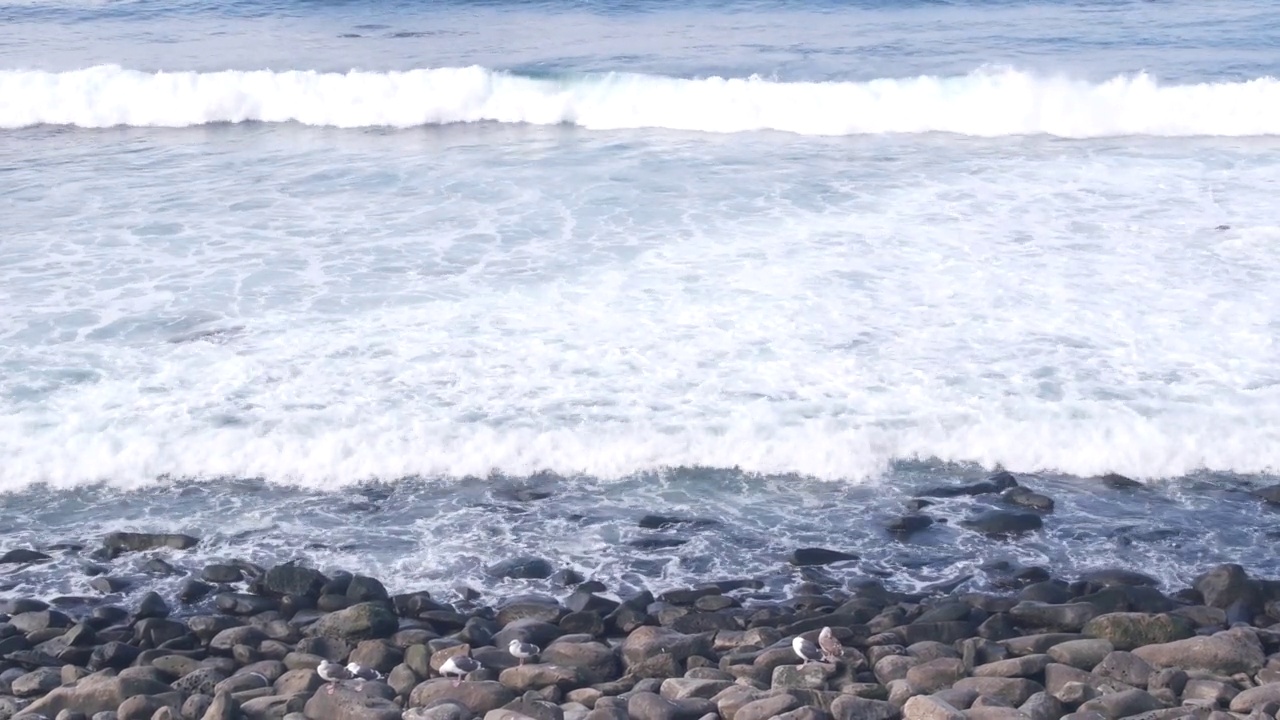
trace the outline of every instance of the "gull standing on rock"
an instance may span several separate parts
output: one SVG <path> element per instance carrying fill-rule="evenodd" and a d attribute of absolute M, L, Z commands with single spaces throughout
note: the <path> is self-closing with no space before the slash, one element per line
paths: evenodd
<path fill-rule="evenodd" d="M 335 688 L 335 684 L 345 680 L 353 679 L 354 675 L 347 668 L 337 663 L 327 660 L 323 660 L 317 668 L 317 673 L 321 679 L 329 683 L 327 693 L 332 694 Z"/>
<path fill-rule="evenodd" d="M 795 653 L 804 661 L 802 664 L 806 664 L 809 662 L 816 662 L 822 660 L 824 656 L 821 650 L 811 642 L 800 636 L 798 636 L 792 640 L 792 647 Z"/>
<path fill-rule="evenodd" d="M 540 652 L 540 648 L 536 645 L 518 640 L 513 638 L 508 645 L 508 650 L 511 655 L 519 660 L 519 664 L 523 665 L 525 660 L 536 657 Z"/>
<path fill-rule="evenodd" d="M 454 687 L 459 686 L 466 675 L 479 669 L 482 667 L 479 662 L 467 655 L 456 655 L 449 658 L 440 668 L 440 673 L 442 677 L 447 677 L 451 675 L 456 676 L 453 682 Z"/>
<path fill-rule="evenodd" d="M 823 627 L 819 634 L 818 641 L 825 662 L 835 663 L 844 653 L 844 649 L 839 640 L 835 638 L 830 627 Z"/>
<path fill-rule="evenodd" d="M 349 662 L 345 669 L 352 677 L 360 679 L 361 682 L 357 689 L 363 688 L 363 681 L 379 681 L 384 679 L 384 676 L 373 668 L 363 666 L 355 662 Z"/>

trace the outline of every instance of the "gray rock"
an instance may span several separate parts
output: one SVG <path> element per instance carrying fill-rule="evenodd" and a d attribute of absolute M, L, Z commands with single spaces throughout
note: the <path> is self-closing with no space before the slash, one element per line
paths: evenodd
<path fill-rule="evenodd" d="M 1048 649 L 1060 643 L 1084 638 L 1081 634 L 1069 633 L 1043 633 L 1012 638 L 1000 641 L 1000 644 L 1006 648 L 1011 656 L 1020 656 L 1047 653 Z"/>
<path fill-rule="evenodd" d="M 1007 489 L 1000 497 L 1004 502 L 1042 512 L 1053 512 L 1055 505 L 1054 500 L 1047 496 L 1023 487 L 1019 486 Z"/>
<path fill-rule="evenodd" d="M 399 619 L 383 605 L 375 603 L 361 603 L 327 615 L 308 627 L 305 631 L 307 635 L 337 638 L 347 641 L 355 641 L 378 638 L 388 638 L 399 629 Z"/>
<path fill-rule="evenodd" d="M 726 689 L 733 686 L 733 682 L 724 680 L 711 679 L 668 678 L 662 682 L 659 694 L 663 697 L 670 700 L 680 700 L 689 698 L 710 699 Z"/>
<path fill-rule="evenodd" d="M 631 632 L 622 644 L 622 658 L 627 667 L 638 664 L 644 660 L 661 653 L 670 655 L 677 661 L 682 661 L 693 655 L 707 656 L 711 654 L 711 639 L 705 635 L 687 635 L 665 628 L 653 626 L 642 626 Z"/>
<path fill-rule="evenodd" d="M 899 708 L 885 701 L 842 694 L 832 701 L 830 707 L 830 714 L 834 720 L 896 720 L 900 714 Z"/>
<path fill-rule="evenodd" d="M 1185 618 L 1168 614 L 1155 614 L 1122 612 L 1099 615 L 1088 622 L 1085 626 L 1083 632 L 1090 637 L 1106 639 L 1118 650 L 1130 650 L 1147 645 L 1166 643 L 1192 637 L 1195 627 Z"/>
<path fill-rule="evenodd" d="M 960 526 L 985 534 L 995 536 L 1019 534 L 1039 529 L 1044 525 L 1041 516 L 1035 513 L 1000 510 L 987 510 L 960 522 Z"/>
<path fill-rule="evenodd" d="M 1271 683 L 1244 690 L 1232 698 L 1229 705 L 1231 711 L 1237 713 L 1250 713 L 1273 703 L 1280 703 L 1280 683 Z"/>
<path fill-rule="evenodd" d="M 921 695 L 909 698 L 902 708 L 902 720 L 965 720 L 965 714 L 942 699 L 925 695 Z"/>
<path fill-rule="evenodd" d="M 311 720 L 401 720 L 402 711 L 396 704 L 385 698 L 378 695 L 361 691 L 347 685 L 337 685 L 333 693 L 317 692 L 306 701 L 304 715 Z M 365 688 L 374 684 L 366 682 Z"/>
<path fill-rule="evenodd" d="M 796 566 L 815 566 L 832 564 L 860 559 L 857 555 L 840 551 L 814 547 L 795 549 L 790 555 L 789 562 Z"/>
<path fill-rule="evenodd" d="M 796 697 L 790 694 L 785 693 L 764 697 L 747 703 L 738 708 L 732 720 L 767 720 L 800 707 L 801 703 Z M 656 720 L 661 717 L 670 720 L 678 720 L 678 715 L 654 715 L 638 716 L 629 701 L 628 708 L 632 720 Z"/>
<path fill-rule="evenodd" d="M 182 696 L 176 691 L 162 694 L 146 696 L 142 695 L 135 695 L 124 700 L 116 710 L 119 720 L 149 720 L 163 707 L 181 708 Z"/>
<path fill-rule="evenodd" d="M 952 687 L 962 690 L 972 690 L 983 696 L 998 698 L 1013 706 L 1019 706 L 1034 694 L 1045 690 L 1044 686 L 1036 682 L 1022 678 L 972 677 L 958 680 Z"/>
<path fill-rule="evenodd" d="M 1105 639 L 1084 639 L 1061 643 L 1050 648 L 1047 654 L 1055 662 L 1083 669 L 1091 669 L 1103 661 L 1114 649 L 1112 643 Z"/>
<path fill-rule="evenodd" d="M 564 690 L 573 689 L 587 684 L 577 668 L 567 667 L 546 663 L 519 665 L 502 670 L 499 677 L 500 683 L 518 693 L 554 686 Z"/>
<path fill-rule="evenodd" d="M 1032 720 L 1056 720 L 1065 714 L 1062 704 L 1055 698 L 1046 692 L 1039 692 L 1034 694 L 1018 708 L 1022 713 Z"/>
<path fill-rule="evenodd" d="M 423 682 L 413 689 L 410 695 L 409 707 L 427 707 L 445 701 L 453 702 L 463 706 L 475 714 L 482 714 L 501 707 L 515 699 L 515 692 L 495 681 L 465 681 L 455 687 L 450 679 L 437 678 Z"/>
<path fill-rule="evenodd" d="M 1080 705 L 1079 712 L 1097 712 L 1107 718 L 1115 719 L 1128 717 L 1155 710 L 1162 709 L 1166 706 L 1146 691 L 1136 689 L 1103 695 Z"/>
<path fill-rule="evenodd" d="M 1232 675 L 1236 673 L 1254 674 L 1261 668 L 1265 658 L 1256 636 L 1248 630 L 1226 630 L 1207 637 L 1195 637 L 1167 643 L 1149 645 L 1135 649 L 1133 653 L 1156 668 L 1180 668 L 1186 670 L 1200 670 L 1221 675 Z"/>
<path fill-rule="evenodd" d="M 1024 601 L 1019 603 L 1009 610 L 1010 617 L 1021 627 L 1054 632 L 1079 632 L 1097 613 L 1097 609 L 1089 603 L 1050 604 Z"/>
<path fill-rule="evenodd" d="M 1251 606 L 1260 605 L 1261 589 L 1258 582 L 1249 578 L 1243 567 L 1237 564 L 1225 564 L 1216 567 L 1197 578 L 1193 583 L 1193 587 L 1200 592 L 1208 606 L 1226 609 L 1241 602 Z"/>
<path fill-rule="evenodd" d="M 62 685 L 62 677 L 60 669 L 49 667 L 43 667 L 19 676 L 12 681 L 10 692 L 17 697 L 32 697 L 42 695 Z"/>
<path fill-rule="evenodd" d="M 220 632 L 212 638 L 209 645 L 210 651 L 224 656 L 233 654 L 235 647 L 239 645 L 250 646 L 256 646 L 268 638 L 258 627 L 251 625 L 233 627 Z"/>
<path fill-rule="evenodd" d="M 195 694 L 187 698 L 180 710 L 180 715 L 187 720 L 201 720 L 204 716 L 213 702 L 213 697 L 202 694 Z"/>
<path fill-rule="evenodd" d="M 973 668 L 972 675 L 976 677 L 1031 677 L 1042 673 L 1050 660 L 1050 656 L 1045 654 L 1035 654 L 991 662 Z"/>
<path fill-rule="evenodd" d="M 951 686 L 958 680 L 967 675 L 963 660 L 945 657 L 932 660 L 909 668 L 904 677 L 919 694 L 929 694 Z"/>
<path fill-rule="evenodd" d="M 1192 678 L 1185 684 L 1182 696 L 1183 702 L 1198 700 L 1207 701 L 1215 706 L 1226 707 L 1235 696 L 1241 691 L 1233 685 L 1223 681 L 1205 678 Z"/>
<path fill-rule="evenodd" d="M 526 556 L 512 558 L 499 562 L 489 567 L 486 572 L 491 576 L 496 578 L 543 579 L 550 577 L 553 572 L 553 568 L 550 562 L 540 558 Z"/>
<path fill-rule="evenodd" d="M 81 679 L 73 686 L 57 687 L 27 707 L 24 712 L 31 714 L 43 714 L 51 717 L 65 709 L 90 715 L 106 711 L 115 711 L 128 698 L 137 695 L 158 695 L 170 691 L 170 686 L 145 679 L 122 678 L 101 674 L 92 674 Z"/>
<path fill-rule="evenodd" d="M 240 720 L 240 704 L 229 693 L 219 692 L 213 699 L 201 720 Z"/>
<path fill-rule="evenodd" d="M 133 552 L 163 548 L 183 550 L 193 547 L 199 542 L 198 538 L 182 534 L 166 534 L 119 532 L 114 532 L 104 536 L 104 546 L 115 552 Z"/>
<path fill-rule="evenodd" d="M 1152 668 L 1147 662 L 1127 651 L 1114 651 L 1106 656 L 1093 669 L 1094 674 L 1119 681 L 1139 688 L 1146 687 L 1153 672 Z"/>
<path fill-rule="evenodd" d="M 34 550 L 18 548 L 5 552 L 0 558 L 0 564 L 14 564 L 40 562 L 51 560 L 51 556 Z"/>
<path fill-rule="evenodd" d="M 259 591 L 269 596 L 280 597 L 287 595 L 316 598 L 327 579 L 316 570 L 292 564 L 284 564 L 270 568 L 258 582 Z"/>
<path fill-rule="evenodd" d="M 475 716 L 472 712 L 463 706 L 452 702 L 446 702 L 429 708 L 410 708 L 403 713 L 403 720 L 470 720 Z M 627 720 L 624 712 L 621 720 Z"/>

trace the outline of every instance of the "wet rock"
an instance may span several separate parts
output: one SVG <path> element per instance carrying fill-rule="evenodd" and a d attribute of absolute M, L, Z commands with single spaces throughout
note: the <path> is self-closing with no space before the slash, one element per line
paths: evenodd
<path fill-rule="evenodd" d="M 205 597 L 214 590 L 214 586 L 200 581 L 193 578 L 187 578 L 183 583 L 178 593 L 178 598 L 181 602 L 189 604 L 194 603 Z"/>
<path fill-rule="evenodd" d="M 52 557 L 44 553 L 28 549 L 23 549 L 19 548 L 10 550 L 4 553 L 0 558 L 0 564 L 14 564 L 42 562 L 52 560 Z"/>
<path fill-rule="evenodd" d="M 1257 581 L 1250 579 L 1243 567 L 1237 564 L 1226 564 L 1215 567 L 1194 580 L 1193 586 L 1204 598 L 1204 604 L 1213 607 L 1227 609 L 1239 603 L 1256 608 L 1261 608 L 1261 589 Z"/>
<path fill-rule="evenodd" d="M 1132 653 L 1156 668 L 1179 668 L 1185 670 L 1201 670 L 1221 675 L 1232 675 L 1236 673 L 1255 673 L 1262 667 L 1264 656 L 1255 635 L 1251 639 L 1245 635 L 1253 635 L 1246 630 L 1241 632 L 1226 630 L 1207 637 L 1196 637 L 1165 643 L 1148 645 L 1134 649 Z"/>
<path fill-rule="evenodd" d="M 719 521 L 711 519 L 695 518 L 683 518 L 672 516 L 649 514 L 641 517 L 638 522 L 639 528 L 655 530 L 684 526 L 695 528 L 708 528 L 722 525 Z"/>
<path fill-rule="evenodd" d="M 134 614 L 135 619 L 156 618 L 164 618 L 168 617 L 171 611 L 167 604 L 159 594 L 153 591 L 150 591 L 143 595 L 139 602 L 136 610 Z"/>
<path fill-rule="evenodd" d="M 399 618 L 382 604 L 372 603 L 361 603 L 325 616 L 304 630 L 307 635 L 337 638 L 348 641 L 355 641 L 369 639 L 388 638 L 399 629 Z"/>
<path fill-rule="evenodd" d="M 886 525 L 886 529 L 889 533 L 902 536 L 909 535 L 926 529 L 934 524 L 934 519 L 926 515 L 916 514 L 908 514 L 891 519 Z"/>
<path fill-rule="evenodd" d="M 328 580 L 319 571 L 295 564 L 287 563 L 270 568 L 256 583 L 258 591 L 262 594 L 278 598 L 288 595 L 318 598 L 321 589 Z"/>
<path fill-rule="evenodd" d="M 1007 489 L 1001 496 L 1003 502 L 1041 512 L 1053 512 L 1055 505 L 1054 500 L 1048 496 L 1035 492 L 1023 487 L 1019 486 Z"/>
<path fill-rule="evenodd" d="M 152 557 L 147 560 L 143 567 L 143 571 L 152 575 L 167 576 L 183 574 L 170 563 L 162 558 L 158 557 Z"/>
<path fill-rule="evenodd" d="M 93 589 L 105 595 L 122 592 L 130 587 L 131 583 L 127 580 L 120 578 L 105 576 L 99 576 L 94 578 L 89 582 L 89 586 Z"/>
<path fill-rule="evenodd" d="M 1083 582 L 1097 586 L 1114 586 L 1118 585 L 1131 586 L 1145 586 L 1154 587 L 1159 584 L 1158 580 L 1148 575 L 1134 571 L 1118 568 L 1108 568 L 1088 571 L 1081 574 L 1079 579 Z"/>
<path fill-rule="evenodd" d="M 927 489 L 917 494 L 924 497 L 935 497 L 942 498 L 968 496 L 997 493 L 1008 489 L 1017 485 L 1016 480 L 1010 473 L 999 473 L 985 481 L 959 486 L 940 486 Z"/>
<path fill-rule="evenodd" d="M 140 652 L 137 648 L 118 641 L 111 641 L 97 647 L 93 650 L 87 669 L 95 671 L 111 668 L 122 669 L 132 664 Z"/>
<path fill-rule="evenodd" d="M 197 538 L 183 534 L 166 534 L 119 532 L 113 532 L 104 537 L 104 546 L 115 552 L 134 552 L 165 548 L 184 550 L 192 548 L 200 542 Z"/>
<path fill-rule="evenodd" d="M 9 618 L 9 625 L 19 632 L 29 635 L 43 630 L 68 628 L 75 624 L 68 616 L 58 610 L 41 610 L 37 611 L 20 613 Z"/>
<path fill-rule="evenodd" d="M 961 526 L 987 535 L 998 536 L 1018 534 L 1032 531 L 1042 528 L 1043 522 L 1041 516 L 1035 513 L 1000 510 L 989 510 L 977 514 L 960 522 Z"/>
<path fill-rule="evenodd" d="M 491 576 L 497 578 L 532 579 L 546 579 L 554 572 L 551 563 L 544 559 L 528 556 L 522 556 L 501 561 L 489 567 L 486 572 Z"/>
<path fill-rule="evenodd" d="M 232 565 L 222 564 L 211 564 L 205 566 L 201 572 L 201 579 L 207 582 L 216 584 L 240 582 L 243 578 L 243 571 L 238 567 Z"/>
<path fill-rule="evenodd" d="M 824 548 L 809 547 L 794 550 L 789 557 L 789 562 L 796 566 L 818 566 L 859 559 L 858 555 Z"/>
<path fill-rule="evenodd" d="M 1104 614 L 1090 620 L 1083 628 L 1084 634 L 1096 638 L 1107 639 L 1117 650 L 1132 650 L 1141 646 L 1165 643 L 1192 637 L 1194 630 L 1193 624 L 1183 617 L 1165 614 L 1130 613 L 1129 612 Z"/>
<path fill-rule="evenodd" d="M 352 577 L 348 585 L 346 595 L 353 603 L 370 602 L 385 602 L 390 598 L 383 584 L 377 579 L 357 574 Z"/>
<path fill-rule="evenodd" d="M 1103 484 L 1112 489 L 1135 489 L 1143 487 L 1142 483 L 1116 473 L 1109 473 L 1099 478 Z"/>
<path fill-rule="evenodd" d="M 215 606 L 219 612 L 241 616 L 249 616 L 278 609 L 279 603 L 276 599 L 245 593 L 222 593 L 215 597 Z"/>
<path fill-rule="evenodd" d="M 948 644 L 973 636 L 975 629 L 971 623 L 960 621 L 945 622 L 915 623 L 895 628 L 893 632 L 897 635 L 904 644 L 909 645 L 924 641 L 930 641 Z"/>

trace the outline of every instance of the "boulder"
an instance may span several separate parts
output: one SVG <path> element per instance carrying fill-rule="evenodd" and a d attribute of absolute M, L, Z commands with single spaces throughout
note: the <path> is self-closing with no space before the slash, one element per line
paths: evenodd
<path fill-rule="evenodd" d="M 599 642 L 573 642 L 559 641 L 544 648 L 539 659 L 546 663 L 564 667 L 576 668 L 583 676 L 584 680 L 591 683 L 607 682 L 616 678 L 618 674 L 618 657 L 613 649 Z"/>
<path fill-rule="evenodd" d="M 501 561 L 489 567 L 486 572 L 491 576 L 497 578 L 532 579 L 544 579 L 552 576 L 553 570 L 551 563 L 544 559 L 527 556 L 522 556 Z"/>
<path fill-rule="evenodd" d="M 257 581 L 258 591 L 265 595 L 278 598 L 288 595 L 315 598 L 319 597 L 321 588 L 327 580 L 318 570 L 293 564 L 282 564 L 271 568 Z"/>
<path fill-rule="evenodd" d="M 952 687 L 958 690 L 972 690 L 982 696 L 998 698 L 1015 707 L 1022 704 L 1035 693 L 1046 690 L 1043 686 L 1036 682 L 1022 678 L 972 677 L 958 680 Z"/>
<path fill-rule="evenodd" d="M 1039 514 L 1031 512 L 1010 511 L 1002 510 L 988 510 L 977 514 L 960 522 L 961 526 L 987 535 L 1000 536 L 1024 533 L 1040 529 L 1043 525 L 1043 519 Z"/>
<path fill-rule="evenodd" d="M 1099 615 L 1086 623 L 1082 631 L 1089 637 L 1106 639 L 1118 650 L 1130 650 L 1147 645 L 1166 643 L 1192 637 L 1195 629 L 1188 619 L 1175 615 L 1122 612 Z"/>
<path fill-rule="evenodd" d="M 850 553 L 822 548 L 811 547 L 795 549 L 791 554 L 789 560 L 792 565 L 801 566 L 809 566 L 824 565 L 847 561 L 858 560 L 860 556 Z"/>
<path fill-rule="evenodd" d="M 1114 651 L 1114 647 L 1109 640 L 1099 638 L 1097 639 L 1086 639 L 1064 642 L 1049 648 L 1048 655 L 1053 661 L 1074 667 L 1088 670 L 1093 668 Z"/>
<path fill-rule="evenodd" d="M 1251 674 L 1261 668 L 1265 658 L 1256 637 L 1251 641 L 1242 634 L 1227 630 L 1207 637 L 1201 636 L 1165 643 L 1148 645 L 1134 649 L 1132 653 L 1155 668 L 1179 668 L 1185 670 L 1198 670 L 1228 676 L 1241 672 Z"/>
<path fill-rule="evenodd" d="M 642 626 L 631 632 L 621 645 L 624 664 L 630 667 L 659 654 L 669 654 L 677 661 L 682 661 L 693 655 L 707 656 L 712 654 L 712 639 L 706 635 L 688 635 L 658 626 Z"/>
<path fill-rule="evenodd" d="M 325 616 L 307 628 L 305 632 L 310 636 L 321 636 L 341 639 L 349 642 L 369 639 L 388 638 L 399 629 L 399 618 L 383 604 L 373 603 L 360 603 Z"/>
<path fill-rule="evenodd" d="M 587 684 L 578 669 L 545 663 L 536 663 L 506 668 L 500 673 L 499 682 L 518 693 L 554 686 L 564 690 L 574 689 Z"/>
<path fill-rule="evenodd" d="M 104 536 L 104 546 L 114 552 L 133 552 L 164 548 L 183 550 L 193 547 L 199 542 L 198 538 L 183 534 L 165 534 L 122 532 L 114 532 Z"/>
<path fill-rule="evenodd" d="M 1078 632 L 1098 613 L 1094 605 L 1087 603 L 1052 604 L 1022 601 L 1009 610 L 1010 617 L 1021 627 L 1054 632 Z"/>
<path fill-rule="evenodd" d="M 965 720 L 966 715 L 958 709 L 941 699 L 925 695 L 918 695 L 907 700 L 902 709 L 902 720 Z"/>
<path fill-rule="evenodd" d="M 149 679 L 131 678 L 122 678 L 101 672 L 82 677 L 75 685 L 56 688 L 24 709 L 27 714 L 41 714 L 52 717 L 65 710 L 92 715 L 99 712 L 114 711 L 128 698 L 138 695 L 158 695 L 171 691 L 169 686 Z"/>
<path fill-rule="evenodd" d="M 462 705 L 475 714 L 481 714 L 500 708 L 514 700 L 516 696 L 512 690 L 495 681 L 465 681 L 455 687 L 452 680 L 439 678 L 423 682 L 413 689 L 410 695 L 409 707 L 428 707 L 446 701 Z"/>
<path fill-rule="evenodd" d="M 402 710 L 393 702 L 376 694 L 363 692 L 345 684 L 336 686 L 333 693 L 322 691 L 311 696 L 304 706 L 304 714 L 310 720 L 401 720 Z"/>

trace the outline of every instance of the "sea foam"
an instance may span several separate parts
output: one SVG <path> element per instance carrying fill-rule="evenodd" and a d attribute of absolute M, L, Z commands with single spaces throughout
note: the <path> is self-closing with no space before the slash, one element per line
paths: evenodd
<path fill-rule="evenodd" d="M 1147 74 L 1122 75 L 1100 83 L 1037 75 L 1010 69 L 983 70 L 956 77 L 883 78 L 862 82 L 781 82 L 759 77 L 686 79 L 625 73 L 581 74 L 556 78 L 535 78 L 473 66 L 389 72 L 326 73 L 313 71 L 144 72 L 105 65 L 67 72 L 0 70 L 0 127 L 12 129 L 37 125 L 182 127 L 214 123 L 287 122 L 344 128 L 377 127 L 401 128 L 471 122 L 566 124 L 599 130 L 649 128 L 724 133 L 769 130 L 820 136 L 940 132 L 986 137 L 1037 134 L 1074 138 L 1138 135 L 1167 136 L 1258 136 L 1280 134 L 1280 82 L 1270 76 L 1242 82 L 1163 85 Z"/>

